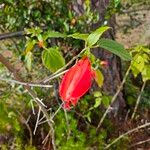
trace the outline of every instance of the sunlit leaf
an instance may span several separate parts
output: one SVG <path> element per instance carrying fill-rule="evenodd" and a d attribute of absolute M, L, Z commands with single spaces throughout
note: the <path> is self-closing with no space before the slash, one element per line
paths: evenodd
<path fill-rule="evenodd" d="M 78 39 L 86 41 L 88 37 L 88 34 L 76 33 L 72 34 L 67 36 L 70 37 L 71 37 L 75 39 Z"/>
<path fill-rule="evenodd" d="M 99 87 L 102 87 L 104 79 L 103 75 L 100 70 L 96 70 L 95 73 L 96 74 L 95 79 Z"/>
<path fill-rule="evenodd" d="M 104 27 L 101 27 L 97 29 L 88 36 L 87 41 L 88 45 L 91 46 L 95 44 L 99 39 L 104 32 L 110 28 L 111 27 L 106 26 L 102 26 Z"/>
<path fill-rule="evenodd" d="M 145 66 L 142 72 L 142 77 L 143 81 L 145 81 L 150 80 L 150 66 L 149 65 L 145 65 Z"/>
<path fill-rule="evenodd" d="M 96 107 L 100 106 L 102 100 L 101 97 L 99 97 L 95 99 L 95 100 L 94 108 L 98 108 Z"/>
<path fill-rule="evenodd" d="M 25 54 L 26 54 L 31 51 L 34 47 L 34 46 L 36 43 L 36 41 L 31 39 L 29 39 L 26 43 Z"/>
<path fill-rule="evenodd" d="M 47 32 L 43 35 L 43 39 L 46 40 L 48 38 L 65 38 L 66 36 L 67 35 L 56 31 L 49 31 Z"/>

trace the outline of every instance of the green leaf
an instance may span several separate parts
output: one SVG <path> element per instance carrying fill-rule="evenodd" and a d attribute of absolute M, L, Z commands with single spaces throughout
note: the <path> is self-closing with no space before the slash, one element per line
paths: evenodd
<path fill-rule="evenodd" d="M 46 40 L 48 38 L 65 38 L 66 36 L 66 34 L 63 34 L 59 32 L 55 31 L 48 31 L 47 33 L 43 35 L 43 39 Z"/>
<path fill-rule="evenodd" d="M 26 66 L 29 71 L 31 71 L 32 65 L 32 54 L 33 53 L 29 52 L 25 55 L 25 60 Z"/>
<path fill-rule="evenodd" d="M 150 66 L 149 65 L 145 65 L 145 66 L 142 72 L 142 77 L 143 81 L 145 81 L 150 80 Z"/>
<path fill-rule="evenodd" d="M 144 70 L 145 59 L 141 56 L 138 54 L 136 54 L 133 58 L 133 60 L 131 64 L 131 70 L 133 66 L 134 67 L 138 70 L 140 71 L 138 72 L 142 72 L 143 68 Z"/>
<path fill-rule="evenodd" d="M 111 27 L 106 26 L 102 26 L 104 27 L 101 27 L 97 29 L 88 36 L 87 41 L 89 47 L 90 45 L 90 47 L 94 45 L 99 39 L 104 32 L 110 28 Z"/>
<path fill-rule="evenodd" d="M 94 93 L 94 97 L 98 97 L 102 96 L 102 93 L 99 91 L 94 91 L 93 95 Z"/>
<path fill-rule="evenodd" d="M 45 49 L 42 53 L 42 59 L 44 66 L 52 72 L 55 72 L 56 71 L 65 65 L 65 61 L 62 55 L 61 54 L 58 50 L 58 48 L 48 48 L 50 49 Z"/>
<path fill-rule="evenodd" d="M 86 41 L 88 37 L 88 34 L 75 33 L 67 36 L 70 37 L 71 37 L 75 39 L 78 39 Z"/>
<path fill-rule="evenodd" d="M 27 29 L 23 30 L 25 31 L 25 34 L 31 34 L 31 37 L 38 36 L 41 32 L 42 34 L 42 29 L 38 28 L 40 27 L 36 27 L 34 28 Z"/>
<path fill-rule="evenodd" d="M 100 47 L 105 49 L 113 53 L 118 56 L 124 60 L 131 60 L 132 58 L 128 52 L 124 49 L 123 45 L 122 45 L 119 43 L 115 41 L 109 39 L 105 39 L 104 38 L 100 39 L 98 43 Z"/>
<path fill-rule="evenodd" d="M 36 43 L 36 41 L 34 40 L 29 39 L 26 43 L 26 44 L 25 48 L 26 46 L 25 51 L 26 54 L 31 51 L 34 47 L 34 46 Z"/>
<path fill-rule="evenodd" d="M 91 112 L 89 111 L 86 116 L 89 122 L 91 122 Z"/>
<path fill-rule="evenodd" d="M 111 98 L 108 96 L 103 96 L 102 98 L 102 102 L 104 106 L 108 107 L 111 101 Z"/>
<path fill-rule="evenodd" d="M 103 84 L 104 79 L 103 75 L 100 70 L 97 70 L 95 71 L 96 75 L 95 79 L 99 87 L 101 87 Z"/>
<path fill-rule="evenodd" d="M 101 102 L 102 99 L 99 97 L 95 99 L 95 100 L 94 108 L 98 108 L 96 107 L 100 106 Z"/>

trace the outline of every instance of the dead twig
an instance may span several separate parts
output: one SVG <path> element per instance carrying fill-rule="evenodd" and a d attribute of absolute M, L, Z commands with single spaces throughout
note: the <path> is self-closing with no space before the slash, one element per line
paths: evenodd
<path fill-rule="evenodd" d="M 124 137 L 134 132 L 136 132 L 140 129 L 150 126 L 150 122 L 145 124 L 144 124 L 133 129 L 132 129 L 125 133 L 121 135 L 117 138 L 111 143 L 107 145 L 104 149 L 108 149 L 117 142 Z"/>
<path fill-rule="evenodd" d="M 142 86 L 140 93 L 137 99 L 135 107 L 133 113 L 131 117 L 131 121 L 133 118 L 134 120 L 135 114 L 137 111 L 140 101 L 142 94 L 146 85 L 146 81 L 145 81 Z"/>
<path fill-rule="evenodd" d="M 98 130 L 102 124 L 106 116 L 111 108 L 111 104 L 115 101 L 118 95 L 122 89 L 123 86 L 129 73 L 131 66 L 129 66 L 128 70 L 127 70 L 125 75 L 117 91 L 113 97 L 111 101 L 111 103 L 103 115 L 100 121 L 99 122 L 99 123 L 96 129 L 98 132 Z"/>

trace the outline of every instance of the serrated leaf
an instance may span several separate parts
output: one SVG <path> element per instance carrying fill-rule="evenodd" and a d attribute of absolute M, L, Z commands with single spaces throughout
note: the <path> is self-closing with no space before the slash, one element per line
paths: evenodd
<path fill-rule="evenodd" d="M 96 107 L 100 106 L 101 102 L 102 99 L 99 97 L 95 99 L 95 100 L 94 108 L 98 108 Z"/>
<path fill-rule="evenodd" d="M 63 57 L 60 52 L 59 52 L 57 48 L 48 48 L 50 49 L 45 49 L 42 53 L 42 59 L 44 66 L 52 72 L 55 72 L 56 71 L 65 65 L 65 61 Z"/>
<path fill-rule="evenodd" d="M 124 46 L 117 42 L 109 39 L 105 39 L 104 38 L 100 39 L 98 43 L 100 47 L 105 49 L 113 53 L 118 56 L 124 60 L 131 60 L 132 58 L 128 52 L 124 49 Z"/>
<path fill-rule="evenodd" d="M 71 37 L 75 39 L 78 39 L 86 41 L 88 37 L 88 34 L 75 33 L 67 36 L 70 37 Z"/>
<path fill-rule="evenodd" d="M 43 35 L 43 39 L 46 40 L 48 38 L 65 38 L 66 36 L 66 34 L 63 34 L 59 32 L 55 31 L 49 31 Z"/>
<path fill-rule="evenodd" d="M 95 73 L 95 79 L 99 87 L 102 87 L 104 79 L 103 75 L 100 70 L 96 70 Z"/>
<path fill-rule="evenodd" d="M 111 27 L 106 26 L 102 26 L 104 27 L 101 27 L 97 29 L 88 36 L 87 40 L 88 46 L 93 46 L 99 39 L 104 32 L 110 28 Z"/>

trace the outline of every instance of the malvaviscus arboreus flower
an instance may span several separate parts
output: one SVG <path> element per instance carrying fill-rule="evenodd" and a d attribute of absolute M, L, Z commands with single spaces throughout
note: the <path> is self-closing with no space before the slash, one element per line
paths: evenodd
<path fill-rule="evenodd" d="M 92 80 L 94 76 L 94 71 L 92 69 L 91 64 L 89 58 L 85 57 L 80 60 L 72 67 L 67 71 L 62 80 L 60 84 L 59 90 L 59 94 L 61 98 L 64 103 L 64 108 L 69 109 L 70 109 L 70 105 L 76 105 L 79 99 L 90 89 L 92 82 Z"/>

